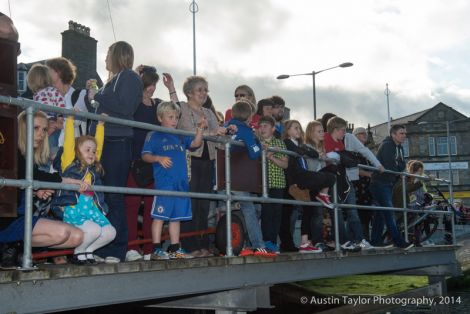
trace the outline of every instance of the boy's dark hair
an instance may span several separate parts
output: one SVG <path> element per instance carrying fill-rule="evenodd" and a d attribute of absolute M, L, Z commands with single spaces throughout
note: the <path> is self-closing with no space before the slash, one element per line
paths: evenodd
<path fill-rule="evenodd" d="M 395 124 L 397 125 L 392 125 L 390 129 L 390 137 L 392 134 L 396 134 L 400 129 L 405 129 L 405 126 L 401 124 Z"/>
<path fill-rule="evenodd" d="M 262 114 L 263 116 L 263 107 L 267 106 L 271 106 L 272 107 L 276 105 L 271 99 L 267 98 L 268 99 L 261 99 L 257 104 L 257 111 L 256 113 L 261 116 Z"/>
<path fill-rule="evenodd" d="M 237 101 L 232 107 L 232 118 L 245 122 L 246 121 L 251 117 L 252 113 L 252 105 L 249 103 L 245 101 Z"/>
<path fill-rule="evenodd" d="M 348 127 L 347 126 L 347 122 L 343 119 L 339 117 L 336 116 L 329 119 L 327 125 L 327 132 L 331 134 L 334 130 L 335 129 L 339 129 Z"/>
<path fill-rule="evenodd" d="M 141 70 L 141 77 L 143 84 L 143 89 L 144 89 L 152 85 L 153 85 L 157 84 L 159 80 L 159 76 L 156 71 L 143 70 L 142 72 Z"/>
<path fill-rule="evenodd" d="M 274 105 L 275 107 L 278 106 L 285 107 L 285 103 L 284 99 L 279 96 L 275 95 L 270 98 L 273 103 L 274 101 Z"/>
<path fill-rule="evenodd" d="M 270 124 L 273 128 L 275 125 L 275 121 L 273 117 L 269 116 L 262 116 L 258 122 L 258 125 L 263 124 L 261 123 Z"/>

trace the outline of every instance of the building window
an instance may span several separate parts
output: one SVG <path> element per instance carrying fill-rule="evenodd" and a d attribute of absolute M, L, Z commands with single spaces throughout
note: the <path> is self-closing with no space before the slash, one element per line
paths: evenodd
<path fill-rule="evenodd" d="M 27 90 L 26 73 L 25 71 L 18 71 L 17 75 L 17 82 L 18 90 L 19 94 L 23 94 Z"/>
<path fill-rule="evenodd" d="M 410 139 L 406 138 L 402 145 L 404 153 L 404 158 L 409 157 L 409 140 Z"/>
<path fill-rule="evenodd" d="M 437 147 L 437 155 L 440 156 L 446 156 L 448 155 L 447 144 L 448 138 L 446 137 L 439 137 L 438 136 L 436 145 Z M 456 142 L 456 137 L 451 135 L 450 140 L 451 155 L 457 155 Z"/>
<path fill-rule="evenodd" d="M 429 156 L 434 156 L 436 155 L 435 148 L 435 144 L 434 137 L 429 137 L 428 142 Z"/>
<path fill-rule="evenodd" d="M 420 155 L 422 155 L 426 154 L 426 140 L 424 136 L 420 136 L 419 139 L 419 151 Z"/>

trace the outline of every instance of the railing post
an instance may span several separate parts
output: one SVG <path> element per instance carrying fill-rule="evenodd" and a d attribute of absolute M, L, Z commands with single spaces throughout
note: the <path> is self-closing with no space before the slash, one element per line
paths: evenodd
<path fill-rule="evenodd" d="M 335 204 L 334 209 L 334 220 L 335 240 L 335 251 L 339 252 L 340 250 L 339 228 L 339 215 L 338 200 L 337 187 L 337 183 L 335 183 L 333 187 L 333 199 Z"/>
<path fill-rule="evenodd" d="M 267 151 L 263 149 L 262 152 L 262 196 L 265 198 L 269 197 L 268 196 L 268 187 L 267 180 L 268 176 L 267 171 Z"/>
<path fill-rule="evenodd" d="M 24 240 L 23 254 L 22 269 L 32 269 L 32 222 L 33 200 L 33 188 L 32 184 L 33 180 L 33 153 L 34 145 L 33 147 L 34 135 L 34 111 L 32 106 L 28 106 L 26 109 L 26 141 L 26 157 L 25 178 L 28 182 L 28 185 L 25 189 L 25 217 Z"/>
<path fill-rule="evenodd" d="M 401 176 L 402 182 L 402 189 L 403 205 L 403 209 L 407 210 L 406 194 L 407 196 L 406 185 L 406 178 L 408 178 L 404 175 Z M 405 241 L 408 242 L 409 241 L 408 236 L 408 229 L 407 212 L 403 211 L 405 212 L 402 212 L 403 216 L 404 226 L 405 237 Z"/>
<path fill-rule="evenodd" d="M 452 244 L 455 245 L 456 245 L 456 241 L 455 226 L 455 212 L 451 204 L 451 225 L 452 231 L 451 229 L 452 235 Z"/>
<path fill-rule="evenodd" d="M 231 220 L 231 175 L 230 158 L 230 154 L 231 146 L 230 142 L 225 142 L 225 175 L 226 183 L 225 181 L 226 197 L 227 197 L 226 202 L 226 227 L 227 225 L 226 232 L 227 232 L 226 236 L 227 240 L 226 245 L 226 257 L 233 257 L 232 239 Z"/>

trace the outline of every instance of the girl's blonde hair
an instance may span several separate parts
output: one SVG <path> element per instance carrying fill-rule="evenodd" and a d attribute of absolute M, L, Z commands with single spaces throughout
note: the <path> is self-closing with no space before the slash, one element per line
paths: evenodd
<path fill-rule="evenodd" d="M 108 51 L 112 69 L 111 68 L 112 75 L 119 73 L 121 71 L 128 69 L 132 69 L 134 61 L 134 54 L 133 49 L 131 45 L 124 41 L 119 41 L 114 43 L 110 46 Z"/>
<path fill-rule="evenodd" d="M 50 157 L 49 144 L 47 131 L 44 140 L 38 147 L 34 149 L 34 153 L 33 155 L 35 165 L 47 165 L 49 161 Z M 27 139 L 26 122 L 26 112 L 24 111 L 18 115 L 18 148 L 23 156 L 26 156 L 26 143 Z M 34 119 L 38 118 L 46 120 L 46 126 L 48 123 L 48 117 L 44 112 L 40 111 L 36 111 L 34 114 Z"/>
<path fill-rule="evenodd" d="M 97 143 L 95 138 L 93 136 L 85 135 L 79 137 L 75 139 L 75 154 L 76 158 L 80 163 L 80 170 L 82 170 L 88 166 L 84 158 L 81 154 L 80 150 L 81 144 L 82 146 L 84 142 L 89 141 L 93 142 L 95 145 L 95 147 L 97 147 Z M 99 160 L 95 159 L 94 166 L 95 164 L 96 172 L 101 175 L 104 175 L 104 171 L 102 166 Z"/>
<path fill-rule="evenodd" d="M 301 125 L 299 121 L 297 120 L 288 120 L 284 122 L 284 128 L 282 136 L 282 139 L 286 139 L 289 138 L 288 131 L 294 124 L 298 124 L 300 128 L 300 138 L 296 140 L 298 140 L 299 144 L 303 144 L 305 135 Z"/>
<path fill-rule="evenodd" d="M 324 144 L 323 140 L 321 140 L 317 143 L 315 142 L 313 138 L 313 134 L 315 130 L 317 127 L 321 127 L 323 129 L 322 123 L 318 121 L 315 120 L 308 123 L 305 133 L 305 143 L 308 144 L 312 145 L 318 152 L 322 152 L 324 149 Z"/>
<path fill-rule="evenodd" d="M 52 85 L 52 83 L 47 66 L 37 63 L 32 66 L 27 75 L 27 83 L 32 92 L 35 93 L 40 90 L 47 87 Z"/>

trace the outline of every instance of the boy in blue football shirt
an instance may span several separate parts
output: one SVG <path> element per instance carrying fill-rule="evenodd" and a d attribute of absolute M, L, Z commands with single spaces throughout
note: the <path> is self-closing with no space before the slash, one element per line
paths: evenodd
<path fill-rule="evenodd" d="M 203 130 L 207 127 L 207 121 L 203 116 L 197 125 L 195 138 L 156 131 L 149 132 L 142 150 L 142 160 L 153 164 L 153 168 L 155 183 L 155 189 L 172 191 L 189 192 L 189 187 L 186 156 L 186 150 L 196 148 L 202 145 Z M 179 240 L 180 232 L 180 221 L 192 220 L 191 201 L 189 197 L 155 196 L 151 213 L 153 219 L 152 226 L 152 238 L 155 248 L 151 258 L 157 260 L 179 258 L 193 258 L 181 248 Z M 163 102 L 158 105 L 157 112 L 157 117 L 163 127 L 175 129 L 178 123 L 181 108 L 173 102 Z M 169 221 L 169 231 L 171 244 L 168 248 L 168 252 L 162 251 L 161 237 L 164 221 Z"/>

